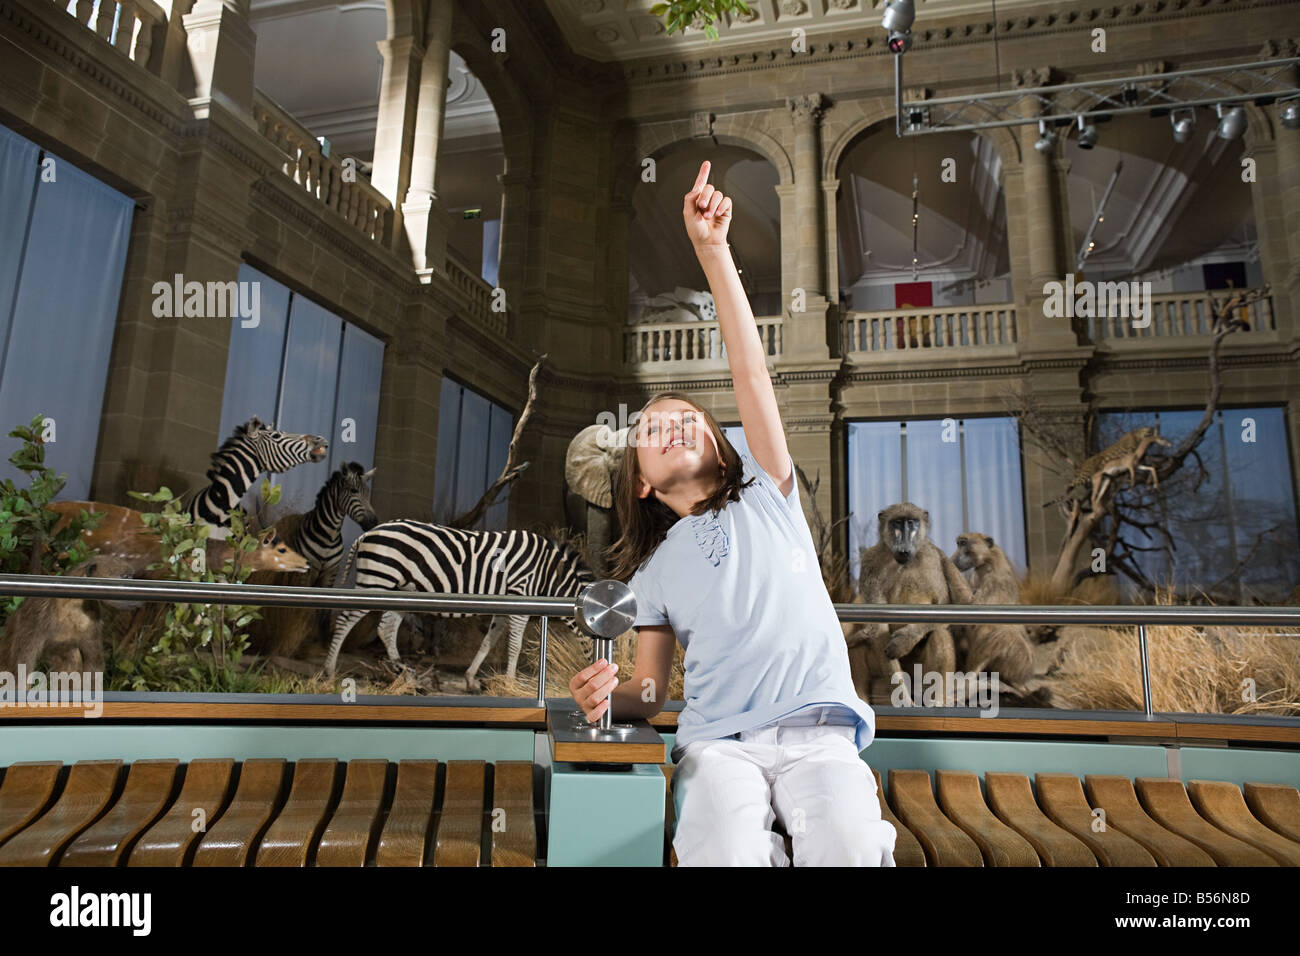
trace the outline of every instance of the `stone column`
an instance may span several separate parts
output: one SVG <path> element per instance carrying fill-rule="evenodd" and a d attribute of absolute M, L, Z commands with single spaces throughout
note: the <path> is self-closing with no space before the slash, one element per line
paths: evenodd
<path fill-rule="evenodd" d="M 215 101 L 251 124 L 254 83 L 254 58 L 256 37 L 248 21 L 250 0 L 196 0 L 190 13 L 182 17 L 188 39 L 188 48 L 194 85 L 191 103 L 196 119 L 208 118 L 211 104 Z"/>
<path fill-rule="evenodd" d="M 379 41 L 377 45 L 384 60 L 371 180 L 372 185 L 392 203 L 394 210 L 392 233 L 393 250 L 400 252 L 408 247 L 402 217 L 402 200 L 410 187 L 420 80 L 420 67 L 425 54 L 425 47 L 409 34 Z"/>
<path fill-rule="evenodd" d="M 506 294 L 509 339 L 516 342 L 525 341 L 528 346 L 539 344 L 541 339 L 536 338 L 537 330 L 533 329 L 528 338 L 523 337 L 525 330 L 518 327 L 525 286 L 527 244 L 529 228 L 529 200 L 532 178 L 528 170 L 509 169 L 496 178 L 502 187 L 499 258 L 497 284 Z"/>
<path fill-rule="evenodd" d="M 446 244 L 451 220 L 438 201 L 436 190 L 437 161 L 443 130 L 452 28 L 452 0 L 430 0 L 424 54 L 420 70 L 417 113 L 410 173 L 410 184 L 401 207 L 407 241 L 410 246 L 414 268 L 423 281 L 427 282 L 432 272 L 446 273 Z"/>
<path fill-rule="evenodd" d="M 791 288 L 786 288 L 784 344 L 784 359 L 797 362 L 824 361 L 830 356 L 826 326 L 827 308 L 825 273 L 823 262 L 824 232 L 821 204 L 819 126 L 825 103 L 822 93 L 813 93 L 790 98 L 786 101 L 794 126 L 794 197 L 795 217 L 793 222 L 783 221 L 782 245 L 794 244 L 794 288 L 802 290 L 804 312 L 791 312 L 791 305 L 796 301 Z"/>
<path fill-rule="evenodd" d="M 1073 348 L 1078 343 L 1069 317 L 1052 318 L 1044 315 L 1045 284 L 1052 281 L 1063 282 L 1074 266 L 1066 242 L 1068 222 L 1062 222 L 1064 184 L 1056 161 L 1060 146 L 1059 140 L 1055 152 L 1044 154 L 1033 147 L 1039 136 L 1037 123 L 1014 126 L 1020 144 L 1021 160 L 1018 176 L 1008 176 L 1008 241 L 1014 233 L 1021 244 L 1020 256 L 1013 255 L 1013 284 L 1016 294 L 1020 337 L 1035 351 Z M 1043 68 L 1013 72 L 1013 84 L 1018 87 L 1035 87 L 1050 84 L 1051 69 Z M 1025 101 L 1025 115 L 1037 116 L 1041 110 L 1037 102 Z M 1018 189 L 1019 194 L 1013 204 L 1010 188 Z"/>

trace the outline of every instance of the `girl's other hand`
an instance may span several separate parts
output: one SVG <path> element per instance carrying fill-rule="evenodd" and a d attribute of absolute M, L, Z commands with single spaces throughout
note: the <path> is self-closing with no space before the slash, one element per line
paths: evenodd
<path fill-rule="evenodd" d="M 685 195 L 683 212 L 687 233 L 695 248 L 726 246 L 727 235 L 732 215 L 732 201 L 706 182 L 711 166 L 710 161 L 703 161 L 692 190 Z"/>
<path fill-rule="evenodd" d="M 580 671 L 571 679 L 569 686 L 572 696 L 586 716 L 589 723 L 595 722 L 610 708 L 609 697 L 618 683 L 615 676 L 617 665 L 603 658 Z"/>

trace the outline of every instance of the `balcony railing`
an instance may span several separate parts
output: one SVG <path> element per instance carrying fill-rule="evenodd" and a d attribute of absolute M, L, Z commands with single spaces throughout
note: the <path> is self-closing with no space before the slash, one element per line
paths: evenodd
<path fill-rule="evenodd" d="M 146 69 L 150 69 L 150 57 L 155 48 L 161 50 L 165 35 L 168 15 L 152 0 L 99 0 L 97 16 L 95 0 L 76 0 L 74 13 L 68 0 L 54 0 L 54 5 L 68 12 L 80 23 L 97 34 L 113 47 Z"/>
<path fill-rule="evenodd" d="M 1152 295 L 1149 323 L 1142 327 L 1135 326 L 1131 311 L 1126 315 L 1091 317 L 1086 320 L 1089 337 L 1093 343 L 1103 340 L 1169 338 L 1211 334 L 1213 319 L 1209 295 L 1205 290 L 1180 293 L 1164 293 Z M 1236 309 L 1237 315 L 1248 323 L 1239 334 L 1269 333 L 1275 329 L 1271 297 L 1262 296 Z M 1223 300 L 1227 292 L 1216 292 L 1216 299 Z"/>
<path fill-rule="evenodd" d="M 508 320 L 507 311 L 494 311 L 493 306 L 494 289 L 488 282 L 475 273 L 449 246 L 447 252 L 447 271 L 451 284 L 463 299 L 467 317 L 499 336 L 504 338 L 508 333 Z"/>
<path fill-rule="evenodd" d="M 260 91 L 254 93 L 253 116 L 258 128 L 264 136 L 287 156 L 281 170 L 311 197 L 336 212 L 367 238 L 380 243 L 387 242 L 392 216 L 392 204 L 353 168 L 347 167 L 337 158 L 325 156 L 315 136 L 271 99 Z"/>
<path fill-rule="evenodd" d="M 584 597 L 510 596 L 483 594 L 444 594 L 358 589 L 97 578 L 50 575 L 0 574 L 0 596 L 59 598 L 89 598 L 114 601 L 163 601 L 171 603 L 306 607 L 336 609 L 391 610 L 410 613 L 457 614 L 511 614 L 541 617 L 541 636 L 537 700 L 545 700 L 547 622 L 549 617 L 571 618 L 584 634 L 596 636 L 586 622 Z M 1149 718 L 1153 713 L 1147 646 L 1148 626 L 1274 625 L 1300 627 L 1300 607 L 926 605 L 838 604 L 832 605 L 840 622 L 896 623 L 1132 625 L 1136 627 L 1145 713 Z M 619 600 L 619 611 L 635 617 L 636 607 Z"/>
<path fill-rule="evenodd" d="M 624 333 L 624 362 L 629 365 L 639 365 L 665 363 L 702 363 L 726 361 L 726 353 L 718 321 L 689 321 L 664 323 L 643 323 L 627 326 Z M 782 355 L 782 316 L 756 317 L 755 322 L 767 356 Z"/>
<path fill-rule="evenodd" d="M 841 321 L 843 337 L 842 346 L 845 352 L 875 352 L 901 350 L 935 350 L 969 347 L 1013 345 L 1017 342 L 1016 310 L 1013 303 L 848 312 Z"/>

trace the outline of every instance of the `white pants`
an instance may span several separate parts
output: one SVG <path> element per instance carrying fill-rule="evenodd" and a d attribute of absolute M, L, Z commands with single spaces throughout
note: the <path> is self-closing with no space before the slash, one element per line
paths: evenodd
<path fill-rule="evenodd" d="M 782 836 L 771 830 L 776 819 L 791 837 L 795 866 L 895 866 L 893 854 L 897 833 L 894 826 L 881 818 L 874 776 L 857 751 L 854 727 L 845 725 L 783 726 L 778 722 L 741 733 L 738 738 L 693 741 L 684 748 L 673 775 L 676 828 L 673 843 L 679 866 L 791 866 Z"/>

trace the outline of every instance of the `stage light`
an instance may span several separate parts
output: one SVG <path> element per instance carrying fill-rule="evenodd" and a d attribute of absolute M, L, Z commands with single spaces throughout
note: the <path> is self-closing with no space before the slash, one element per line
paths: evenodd
<path fill-rule="evenodd" d="M 1195 112 L 1191 108 L 1184 110 L 1175 110 L 1170 113 L 1170 120 L 1173 132 L 1173 137 L 1176 143 L 1184 143 L 1190 138 L 1195 124 Z"/>
<path fill-rule="evenodd" d="M 891 33 L 903 33 L 908 32 L 913 24 L 915 16 L 915 9 L 913 0 L 888 0 L 886 5 L 881 24 L 883 28 Z"/>
<path fill-rule="evenodd" d="M 1221 139 L 1232 140 L 1241 135 L 1247 125 L 1244 110 L 1241 106 L 1234 106 L 1225 113 L 1222 104 L 1216 104 L 1216 112 L 1220 119 L 1217 130 L 1217 134 Z"/>
<path fill-rule="evenodd" d="M 1078 138 L 1078 144 L 1081 149 L 1091 149 L 1096 144 L 1098 136 L 1096 125 L 1087 125 L 1082 114 L 1078 118 L 1079 135 Z"/>
<path fill-rule="evenodd" d="M 897 54 L 903 53 L 910 49 L 912 41 L 910 30 L 915 18 L 915 9 L 913 0 L 888 0 L 882 18 L 881 25 L 889 33 L 888 47 L 891 52 Z"/>
<path fill-rule="evenodd" d="M 1057 141 L 1057 135 L 1054 130 L 1048 128 L 1045 121 L 1039 120 L 1039 137 L 1035 143 L 1034 148 L 1041 153 L 1047 154 L 1053 151 Z"/>
<path fill-rule="evenodd" d="M 1295 129 L 1300 128 L 1300 103 L 1295 101 L 1291 101 L 1284 104 L 1280 111 L 1280 118 L 1284 127 L 1288 129 Z"/>

